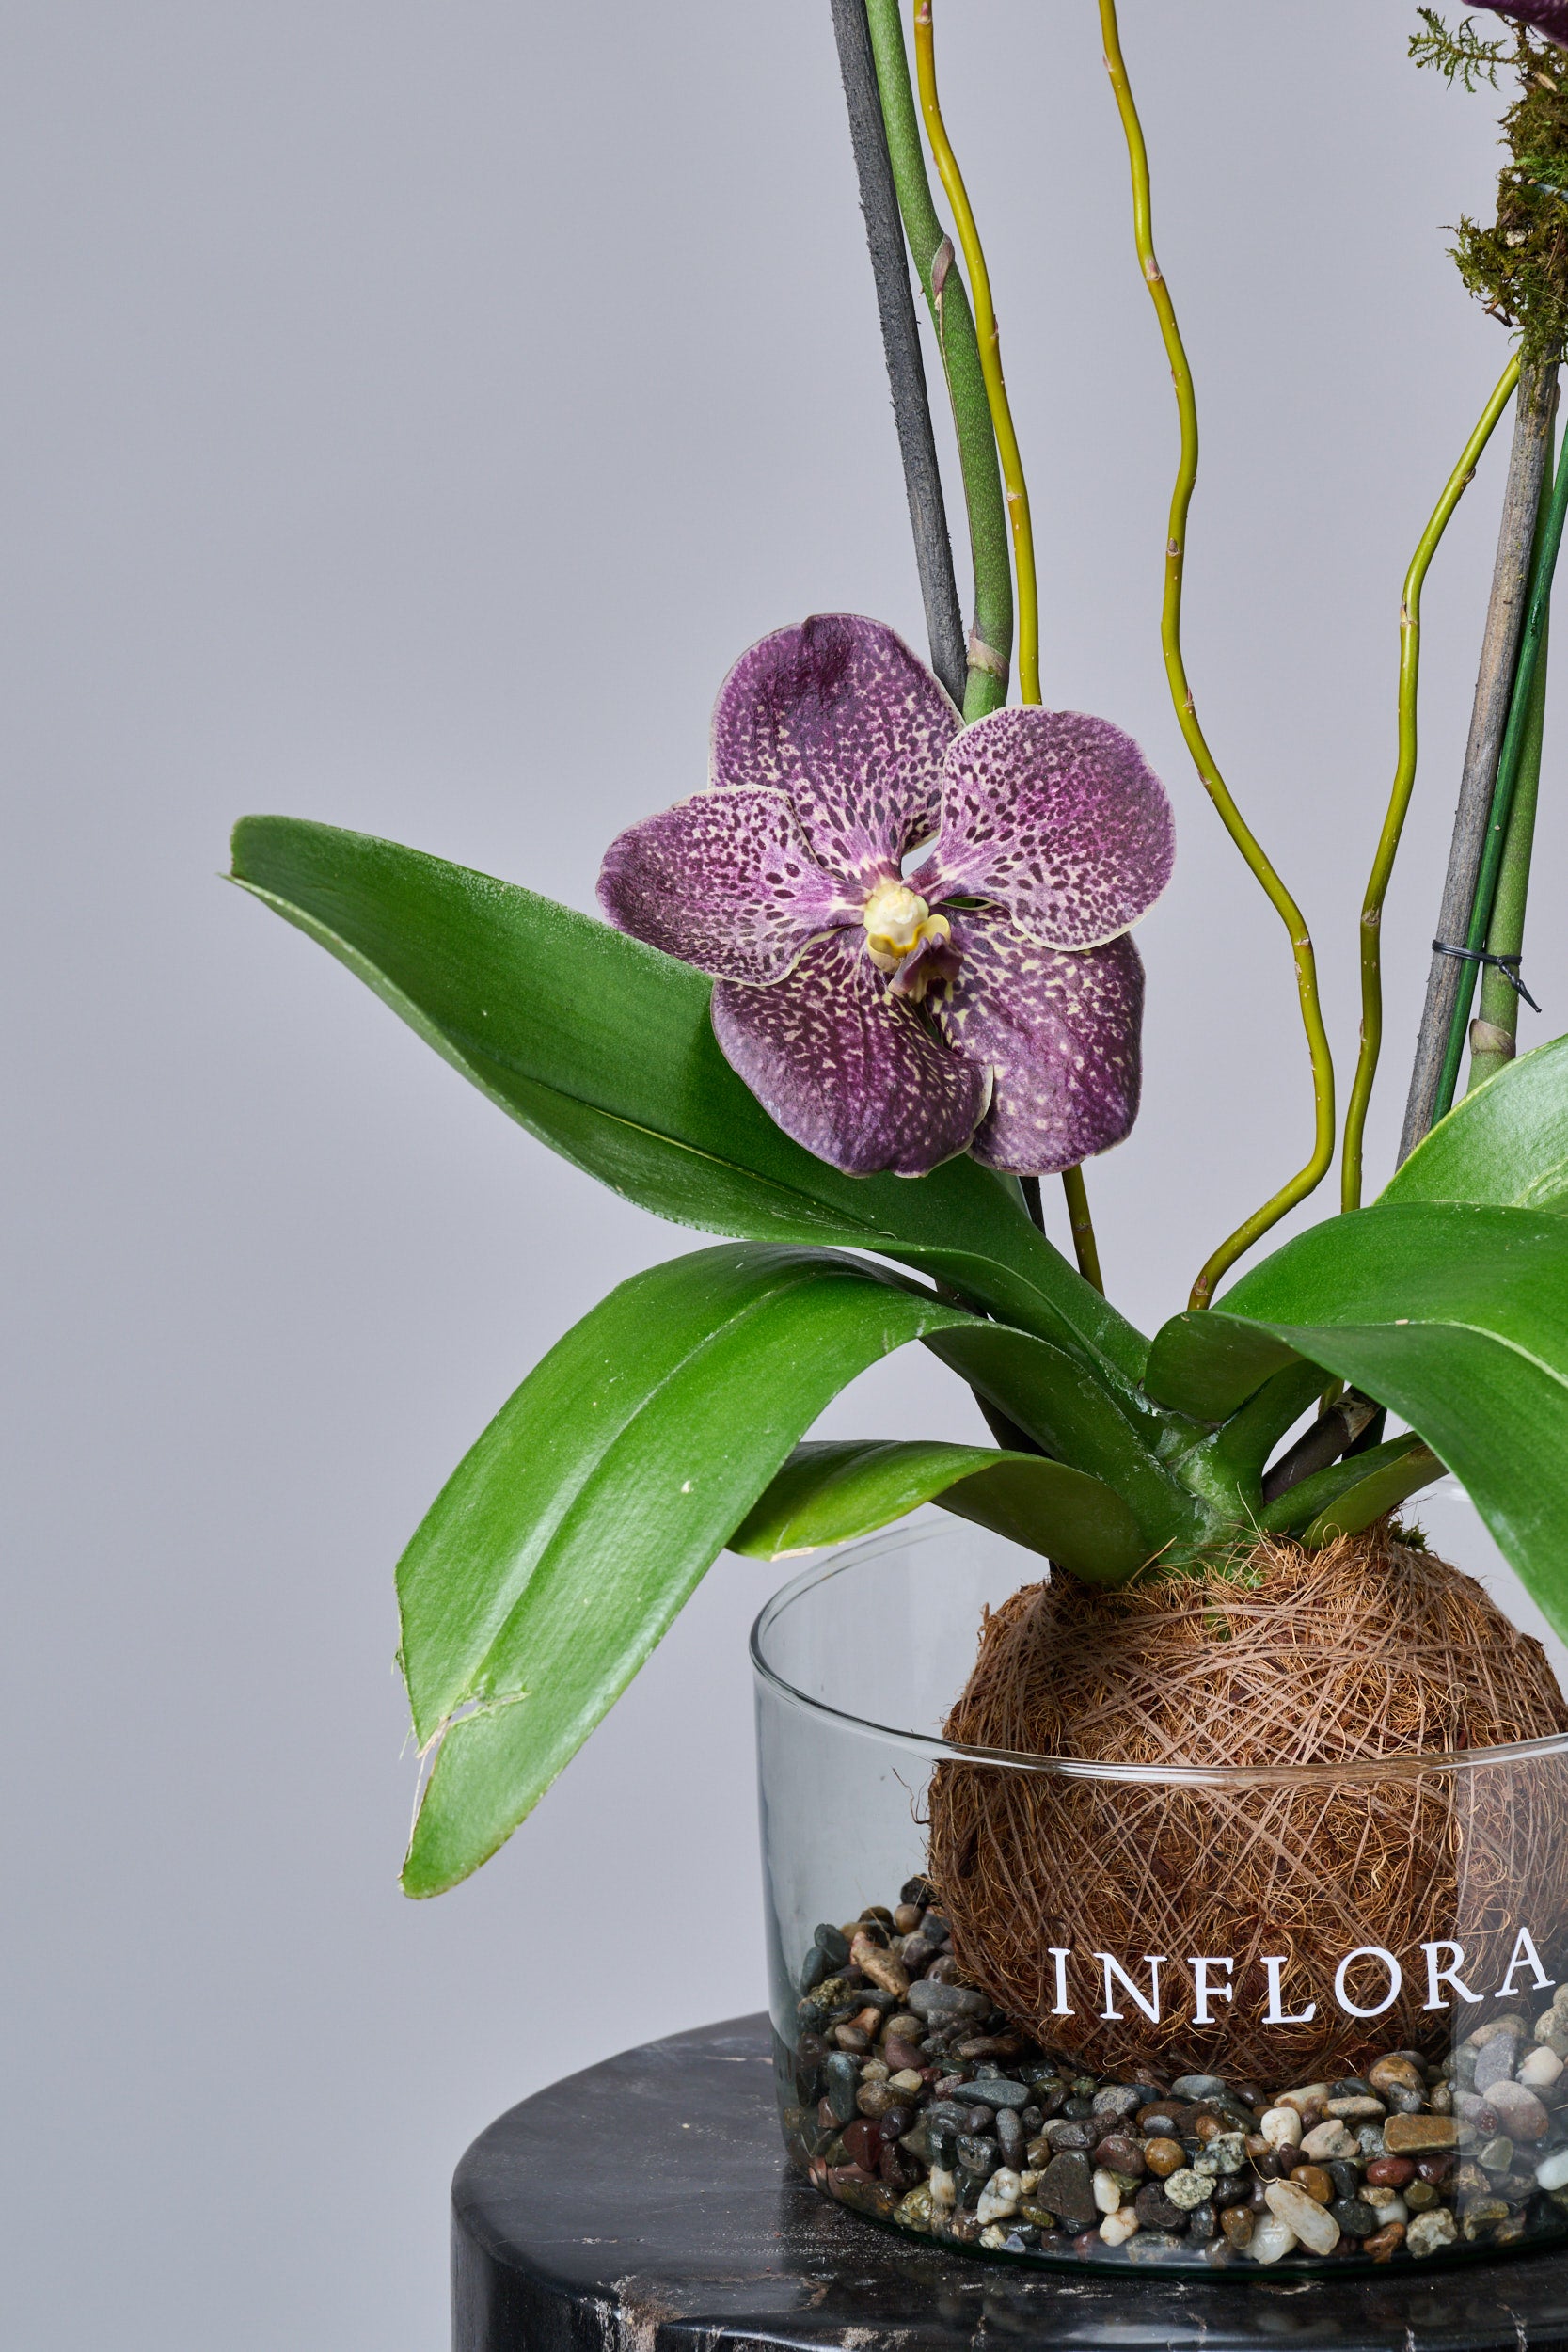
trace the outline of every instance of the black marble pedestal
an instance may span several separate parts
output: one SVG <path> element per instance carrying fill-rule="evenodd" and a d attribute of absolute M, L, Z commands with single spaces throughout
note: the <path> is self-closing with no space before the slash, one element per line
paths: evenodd
<path fill-rule="evenodd" d="M 1448 2268 L 1308 2281 L 1255 2273 L 1197 2280 L 1053 2272 L 923 2247 L 831 2206 L 786 2169 L 776 2123 L 766 2018 L 752 2016 L 636 2048 L 549 2088 L 499 2118 L 467 2152 L 453 2182 L 453 2352 L 716 2352 L 719 2345 L 847 2352 L 955 2352 L 976 2345 L 1094 2346 L 1097 2352 L 1568 2352 L 1568 2253 L 1525 2255 Z"/>

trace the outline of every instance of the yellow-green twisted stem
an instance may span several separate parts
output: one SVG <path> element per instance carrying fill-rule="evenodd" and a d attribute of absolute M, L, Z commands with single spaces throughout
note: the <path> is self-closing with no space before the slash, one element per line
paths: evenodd
<path fill-rule="evenodd" d="M 1099 0 L 1105 60 L 1128 147 L 1132 183 L 1135 245 L 1172 373 L 1180 427 L 1180 454 L 1168 523 L 1161 641 L 1176 716 L 1196 771 L 1233 842 L 1288 930 L 1311 1068 L 1315 1113 L 1315 1144 L 1307 1164 L 1213 1251 L 1199 1274 L 1189 1299 L 1193 1308 L 1207 1308 L 1220 1277 L 1239 1257 L 1320 1183 L 1333 1162 L 1336 1130 L 1333 1061 L 1321 1009 L 1313 946 L 1303 914 L 1243 818 L 1199 726 L 1181 650 L 1180 630 L 1183 567 L 1188 516 L 1198 463 L 1198 426 L 1192 378 L 1171 299 L 1153 249 L 1149 171 L 1146 146 L 1121 52 L 1115 0 Z"/>
<path fill-rule="evenodd" d="M 1016 583 L 1020 697 L 1026 706 L 1041 703 L 1037 578 L 1027 485 L 1002 366 L 998 328 L 987 261 L 961 171 L 942 115 L 935 66 L 932 0 L 915 0 L 913 19 L 916 72 L 925 128 L 937 171 L 951 206 L 972 294 L 980 367 L 1005 487 Z M 1097 1290 L 1103 1290 L 1097 1243 L 1082 1168 L 1064 1170 L 1062 1180 L 1079 1269 Z"/>
<path fill-rule="evenodd" d="M 1361 1205 L 1365 1124 L 1382 1044 L 1381 922 L 1385 901 L 1414 787 L 1418 759 L 1418 699 L 1420 644 L 1420 598 L 1426 574 L 1452 515 L 1517 384 L 1521 361 L 1515 354 L 1499 379 L 1446 485 L 1414 553 L 1404 581 L 1400 618 L 1397 766 L 1387 809 L 1365 896 L 1360 922 L 1361 1025 L 1357 1063 L 1346 1115 L 1341 1161 L 1341 1208 L 1348 1211 Z"/>
<path fill-rule="evenodd" d="M 935 68 L 932 0 L 915 0 L 913 20 L 916 72 L 923 119 L 933 159 L 950 205 L 968 276 L 982 376 L 1004 481 L 1017 585 L 1018 653 L 1021 700 L 1029 705 L 1040 702 L 1038 606 L 1029 500 L 1001 362 L 999 335 L 988 267 L 963 178 L 945 128 L 939 101 Z"/>
<path fill-rule="evenodd" d="M 971 722 L 1006 703 L 1013 636 L 1013 603 L 1004 492 L 980 351 L 962 273 L 954 264 L 954 250 L 935 209 L 921 145 L 919 119 L 909 72 L 898 0 L 866 0 L 866 11 L 895 193 L 909 247 L 931 316 L 951 400 L 969 530 L 975 588 L 962 715 Z"/>

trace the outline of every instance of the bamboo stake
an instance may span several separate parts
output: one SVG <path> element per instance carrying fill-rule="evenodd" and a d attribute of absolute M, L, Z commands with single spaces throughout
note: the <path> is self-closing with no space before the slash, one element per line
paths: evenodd
<path fill-rule="evenodd" d="M 1556 402 L 1557 363 L 1524 366 L 1516 398 L 1514 430 L 1489 606 L 1436 938 L 1449 945 L 1463 945 L 1467 934 L 1511 697 L 1528 595 L 1536 522 Z M 1433 952 L 1399 1152 L 1401 1164 L 1433 1125 L 1453 1009 L 1466 966 L 1451 956 Z"/>

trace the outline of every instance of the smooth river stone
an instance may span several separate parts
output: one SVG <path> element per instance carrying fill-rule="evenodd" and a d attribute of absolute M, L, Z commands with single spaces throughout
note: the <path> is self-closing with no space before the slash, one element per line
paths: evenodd
<path fill-rule="evenodd" d="M 1332 2252 L 1340 2238 L 1340 2226 L 1330 2212 L 1291 2182 L 1267 2183 L 1264 2192 L 1269 2210 L 1312 2252 L 1324 2256 Z"/>

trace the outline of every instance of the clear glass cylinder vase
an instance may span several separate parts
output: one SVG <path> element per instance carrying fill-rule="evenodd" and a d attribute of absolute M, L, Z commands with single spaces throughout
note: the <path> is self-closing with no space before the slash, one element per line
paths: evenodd
<path fill-rule="evenodd" d="M 762 1846 L 780 2111 L 789 2154 L 826 2196 L 876 2222 L 1015 2263 L 1233 2272 L 1422 2265 L 1497 2257 L 1568 2236 L 1568 1738 L 1322 1765 L 1209 1770 L 1037 1756 L 951 1744 L 942 1731 L 973 1661 L 983 1615 L 1042 1577 L 1039 1560 L 985 1531 L 944 1519 L 905 1528 L 816 1561 L 768 1602 L 753 1628 Z"/>

